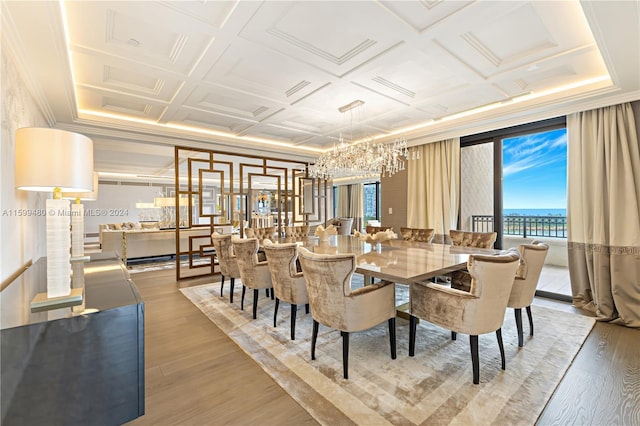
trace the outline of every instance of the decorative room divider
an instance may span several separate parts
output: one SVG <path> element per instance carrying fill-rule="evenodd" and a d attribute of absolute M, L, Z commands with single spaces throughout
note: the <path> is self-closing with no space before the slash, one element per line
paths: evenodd
<path fill-rule="evenodd" d="M 331 182 L 308 177 L 308 163 L 257 156 L 232 154 L 212 150 L 175 146 L 175 190 L 170 196 L 174 197 L 176 244 L 176 280 L 215 274 L 217 270 L 210 235 L 215 231 L 243 236 L 245 227 L 275 227 L 278 237 L 283 234 L 285 226 L 321 224 L 325 222 L 331 209 Z M 193 229 L 202 229 L 194 235 Z"/>

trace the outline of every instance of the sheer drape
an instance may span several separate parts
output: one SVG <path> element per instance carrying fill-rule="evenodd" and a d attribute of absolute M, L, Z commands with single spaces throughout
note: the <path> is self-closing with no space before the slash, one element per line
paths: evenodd
<path fill-rule="evenodd" d="M 357 184 L 349 185 L 350 189 L 350 204 L 351 208 L 350 217 L 354 217 L 353 228 L 362 232 L 363 224 L 364 196 L 363 186 L 361 183 Z"/>
<path fill-rule="evenodd" d="M 348 217 L 354 219 L 353 224 L 353 229 L 361 230 L 362 228 L 364 200 L 363 184 L 353 184 L 351 185 L 341 185 L 337 187 L 337 202 L 336 211 L 337 217 Z"/>
<path fill-rule="evenodd" d="M 569 265 L 574 305 L 593 311 L 599 320 L 616 322 L 632 327 L 640 327 L 640 157 L 637 132 L 631 104 L 623 104 L 574 114 L 567 116 L 568 152 L 568 245 Z"/>
<path fill-rule="evenodd" d="M 407 212 L 407 226 L 415 228 L 435 228 L 434 242 L 441 242 L 447 240 L 448 231 L 457 227 L 460 191 L 460 138 L 455 138 L 433 143 L 430 143 L 412 148 L 412 150 L 419 150 L 420 160 L 408 161 Z"/>

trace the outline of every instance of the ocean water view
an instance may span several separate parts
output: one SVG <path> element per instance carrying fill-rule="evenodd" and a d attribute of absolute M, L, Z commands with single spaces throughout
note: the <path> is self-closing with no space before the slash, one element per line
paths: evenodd
<path fill-rule="evenodd" d="M 516 215 L 523 216 L 566 216 L 566 208 L 541 208 L 519 209 L 510 209 L 507 208 L 503 209 L 503 216 L 512 216 Z"/>

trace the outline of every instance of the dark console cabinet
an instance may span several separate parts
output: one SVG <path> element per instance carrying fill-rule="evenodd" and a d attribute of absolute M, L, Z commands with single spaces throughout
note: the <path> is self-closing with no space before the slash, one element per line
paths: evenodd
<path fill-rule="evenodd" d="M 0 293 L 1 301 L 1 421 L 2 425 L 115 425 L 125 423 L 144 414 L 144 304 L 125 267 L 118 258 L 99 254 L 91 256 L 91 261 L 79 266 L 84 271 L 85 307 L 64 308 L 34 313 L 30 312 L 30 303 L 36 293 L 46 292 L 46 259 L 40 259 Z"/>

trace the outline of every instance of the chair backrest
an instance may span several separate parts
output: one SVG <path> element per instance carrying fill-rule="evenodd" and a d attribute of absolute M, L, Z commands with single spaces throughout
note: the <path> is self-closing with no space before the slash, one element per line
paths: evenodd
<path fill-rule="evenodd" d="M 350 235 L 352 232 L 354 218 L 340 218 L 340 225 L 338 229 L 338 234 L 345 235 Z"/>
<path fill-rule="evenodd" d="M 454 246 L 458 246 L 482 248 L 493 248 L 495 242 L 497 237 L 497 232 L 472 232 L 466 231 L 450 230 L 449 235 Z"/>
<path fill-rule="evenodd" d="M 508 253 L 495 256 L 475 255 L 470 255 L 467 263 L 467 267 L 472 278 L 470 293 L 477 297 L 477 303 L 472 304 L 469 312 L 465 311 L 464 317 L 473 323 L 467 325 L 470 329 L 468 334 L 482 334 L 495 331 L 502 325 L 517 268 L 519 263 L 519 255 L 515 252 L 506 252 Z"/>
<path fill-rule="evenodd" d="M 408 241 L 424 242 L 431 243 L 434 237 L 435 233 L 435 229 L 412 228 L 404 227 L 400 228 L 402 239 Z"/>
<path fill-rule="evenodd" d="M 262 228 L 245 228 L 245 236 L 248 238 L 257 238 L 260 242 L 266 239 L 274 239 L 276 232 L 275 227 L 266 227 Z"/>
<path fill-rule="evenodd" d="M 239 270 L 242 282 L 246 287 L 254 289 L 259 288 L 271 288 L 271 275 L 268 266 L 268 261 L 259 261 L 258 256 L 259 242 L 257 238 L 248 238 L 244 239 L 233 236 L 232 240 L 233 248 L 236 255 Z"/>
<path fill-rule="evenodd" d="M 281 300 L 290 303 L 297 304 L 308 303 L 308 299 L 305 280 L 302 272 L 298 272 L 297 263 L 297 243 L 290 243 L 274 244 L 268 240 L 264 240 L 264 250 L 266 255 L 276 297 Z"/>
<path fill-rule="evenodd" d="M 388 226 L 373 226 L 367 225 L 365 228 L 366 233 L 370 235 L 374 234 L 378 232 L 386 231 L 390 229 L 392 230 L 392 227 Z"/>
<path fill-rule="evenodd" d="M 285 238 L 301 238 L 306 237 L 309 235 L 309 231 L 310 227 L 307 225 L 303 225 L 299 226 L 295 226 L 285 227 Z"/>
<path fill-rule="evenodd" d="M 351 279 L 356 267 L 356 255 L 351 253 L 341 254 L 319 254 L 313 253 L 303 247 L 297 247 L 299 257 L 306 283 L 309 301 L 313 318 L 317 321 L 330 327 L 343 330 L 347 329 L 347 305 L 345 299 L 351 292 Z"/>
<path fill-rule="evenodd" d="M 215 231 L 211 236 L 212 245 L 213 245 L 217 256 L 221 274 L 226 277 L 240 278 L 240 276 L 236 257 L 232 249 L 232 234 L 219 234 Z"/>
<path fill-rule="evenodd" d="M 523 244 L 519 245 L 518 250 L 520 254 L 520 261 L 508 303 L 508 307 L 519 308 L 530 306 L 534 298 L 537 285 L 549 248 L 548 245 L 539 241 L 534 241 L 530 244 Z"/>

